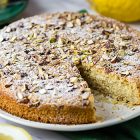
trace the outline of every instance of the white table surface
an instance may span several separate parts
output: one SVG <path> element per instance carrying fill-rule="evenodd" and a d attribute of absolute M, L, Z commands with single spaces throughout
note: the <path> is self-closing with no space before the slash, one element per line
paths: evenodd
<path fill-rule="evenodd" d="M 31 16 L 45 12 L 52 12 L 73 11 L 77 11 L 83 9 L 87 9 L 89 13 L 97 14 L 97 13 L 89 9 L 89 7 L 88 3 L 84 0 L 30 0 L 27 8 L 24 12 L 19 18 L 21 18 Z M 33 140 L 67 140 L 69 139 L 65 137 L 56 132 L 49 131 L 45 130 L 41 130 L 32 128 L 19 125 L 5 120 L 0 118 L 0 123 L 5 123 L 15 125 L 23 128 L 29 132 L 33 137 Z M 139 30 L 140 28 L 140 24 L 138 21 L 137 23 L 130 24 Z"/>

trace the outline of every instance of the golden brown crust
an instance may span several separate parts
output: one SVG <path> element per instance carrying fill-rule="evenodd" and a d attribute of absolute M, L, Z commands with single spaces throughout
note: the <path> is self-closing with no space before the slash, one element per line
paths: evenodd
<path fill-rule="evenodd" d="M 19 103 L 14 99 L 6 94 L 1 90 L 3 88 L 0 88 L 0 108 L 12 114 L 20 117 L 26 119 L 34 121 L 42 122 L 47 123 L 66 124 L 76 124 L 87 123 L 91 123 L 95 122 L 95 110 L 91 108 L 87 107 L 83 108 L 78 107 L 66 106 L 60 106 L 60 107 L 53 105 L 44 105 L 41 107 L 35 108 L 37 107 L 30 107 L 25 104 L 21 103 Z"/>

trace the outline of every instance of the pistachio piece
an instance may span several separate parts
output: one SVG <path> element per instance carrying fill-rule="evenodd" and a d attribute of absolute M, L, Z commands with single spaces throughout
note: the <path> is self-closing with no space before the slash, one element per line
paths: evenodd
<path fill-rule="evenodd" d="M 76 57 L 74 57 L 73 56 L 72 61 L 74 64 L 79 64 L 80 63 L 80 59 Z"/>
<path fill-rule="evenodd" d="M 53 38 L 50 38 L 50 43 L 55 43 L 56 42 L 56 38 L 55 37 L 51 37 Z"/>
<path fill-rule="evenodd" d="M 71 77 L 70 80 L 71 83 L 76 83 L 78 80 L 78 78 L 76 77 Z"/>

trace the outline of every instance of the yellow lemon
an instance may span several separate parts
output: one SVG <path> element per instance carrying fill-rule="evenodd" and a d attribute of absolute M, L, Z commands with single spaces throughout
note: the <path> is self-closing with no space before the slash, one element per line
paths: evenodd
<path fill-rule="evenodd" d="M 32 137 L 28 134 L 29 133 L 24 130 L 24 129 L 10 125 L 4 124 L 0 124 L 0 140 L 32 140 Z"/>
<path fill-rule="evenodd" d="M 103 15 L 113 18 L 114 18 L 121 21 L 130 22 L 136 21 L 140 20 L 140 0 L 135 0 L 137 1 L 133 0 L 87 0 L 90 2 L 91 6 L 91 8 L 93 8 Z"/>
<path fill-rule="evenodd" d="M 0 0 L 0 8 L 5 8 L 7 5 L 9 0 Z"/>
<path fill-rule="evenodd" d="M 0 0 L 0 5 L 7 4 L 8 2 L 8 0 Z"/>

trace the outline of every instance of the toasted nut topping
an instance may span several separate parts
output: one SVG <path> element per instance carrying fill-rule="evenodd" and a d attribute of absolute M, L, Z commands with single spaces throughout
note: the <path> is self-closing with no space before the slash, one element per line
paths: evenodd
<path fill-rule="evenodd" d="M 1 43 L 4 39 L 1 35 L 0 37 L 0 41 Z"/>
<path fill-rule="evenodd" d="M 81 87 L 87 88 L 88 86 L 87 82 L 85 81 L 83 81 L 80 83 Z"/>
<path fill-rule="evenodd" d="M 88 98 L 90 94 L 87 92 L 86 92 L 81 95 L 82 97 L 82 99 L 87 99 Z"/>
<path fill-rule="evenodd" d="M 72 22 L 68 22 L 67 24 L 67 28 L 68 27 L 72 28 L 73 27 L 73 23 Z"/>
<path fill-rule="evenodd" d="M 22 100 L 23 98 L 23 94 L 19 92 L 18 94 L 17 92 L 17 96 L 19 100 Z"/>
<path fill-rule="evenodd" d="M 80 19 L 76 19 L 76 24 L 80 26 L 81 26 L 81 20 Z"/>
<path fill-rule="evenodd" d="M 55 43 L 56 42 L 56 38 L 55 37 L 51 37 L 53 38 L 50 38 L 50 43 Z"/>
<path fill-rule="evenodd" d="M 48 92 L 44 89 L 40 89 L 39 92 L 41 94 L 46 94 Z"/>
<path fill-rule="evenodd" d="M 90 45 L 94 43 L 93 40 L 89 40 L 86 42 Z"/>
<path fill-rule="evenodd" d="M 119 61 L 119 58 L 116 56 L 115 56 L 111 59 L 111 63 L 115 63 Z"/>
<path fill-rule="evenodd" d="M 85 88 L 84 91 L 89 92 L 91 92 L 91 89 L 89 88 Z"/>
<path fill-rule="evenodd" d="M 78 78 L 76 77 L 72 77 L 71 79 L 70 77 L 70 82 L 74 83 L 78 81 Z"/>
<path fill-rule="evenodd" d="M 88 87 L 88 85 L 81 76 L 78 68 L 84 67 L 87 71 L 93 68 L 104 70 L 106 74 L 111 73 L 118 74 L 122 76 L 127 76 L 133 79 L 134 77 L 139 78 L 140 50 L 139 48 L 140 40 L 137 34 L 132 30 L 124 25 L 101 17 L 91 16 L 89 14 L 71 13 L 66 12 L 64 13 L 60 13 L 38 16 L 20 21 L 6 27 L 0 31 L 0 79 L 5 83 L 5 87 L 9 89 L 16 99 L 26 103 L 29 105 L 49 104 L 62 105 L 66 103 L 70 105 L 88 105 L 90 101 L 88 95 L 92 92 Z M 83 100 L 81 100 L 81 95 L 83 96 Z M 72 100 L 76 98 L 76 102 Z"/>
<path fill-rule="evenodd" d="M 125 71 L 120 73 L 123 74 L 121 75 L 127 76 L 131 73 L 129 71 Z"/>
<path fill-rule="evenodd" d="M 21 89 L 22 92 L 26 91 L 28 88 L 27 84 L 23 84 L 23 85 Z"/>
<path fill-rule="evenodd" d="M 7 33 L 11 32 L 11 28 L 9 27 L 7 27 L 6 31 Z"/>

